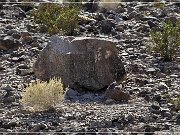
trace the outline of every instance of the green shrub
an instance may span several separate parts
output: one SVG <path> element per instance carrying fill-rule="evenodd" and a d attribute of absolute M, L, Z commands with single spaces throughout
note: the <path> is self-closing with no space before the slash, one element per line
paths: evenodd
<path fill-rule="evenodd" d="M 169 22 L 165 23 L 163 27 L 163 31 L 159 31 L 151 30 L 150 34 L 152 41 L 154 44 L 154 46 L 152 48 L 155 52 L 160 53 L 162 57 L 163 57 L 165 61 L 171 61 L 176 54 L 179 50 L 180 44 L 180 21 L 177 21 L 175 25 L 171 22 Z"/>
<path fill-rule="evenodd" d="M 34 13 L 32 14 L 34 17 L 35 22 L 37 23 L 46 25 L 48 28 L 48 33 L 51 34 L 55 34 L 60 33 L 68 35 L 72 35 L 74 34 L 74 30 L 77 28 L 78 24 L 78 15 L 80 11 L 80 8 L 76 6 L 70 5 L 63 6 L 59 4 L 51 3 L 42 3 Z"/>
<path fill-rule="evenodd" d="M 60 102 L 60 101 L 63 97 L 63 85 L 61 81 L 61 79 L 59 79 L 53 78 L 55 79 L 51 79 L 48 83 L 46 82 L 42 82 L 38 81 L 38 82 L 34 84 L 30 84 L 30 86 L 26 88 L 24 93 L 23 93 L 21 102 L 24 106 L 31 107 L 34 111 L 38 111 L 47 110 L 54 107 L 56 104 Z"/>

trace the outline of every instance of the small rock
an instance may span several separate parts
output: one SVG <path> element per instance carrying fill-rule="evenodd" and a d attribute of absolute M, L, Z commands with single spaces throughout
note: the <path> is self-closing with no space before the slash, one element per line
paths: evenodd
<path fill-rule="evenodd" d="M 6 14 L 5 11 L 0 11 L 0 16 L 2 17 Z M 1 6 L 0 4 L 0 8 L 1 10 Z"/>
<path fill-rule="evenodd" d="M 7 25 L 6 28 L 9 29 L 13 29 L 15 27 L 11 25 Z"/>
<path fill-rule="evenodd" d="M 6 95 L 7 95 L 7 91 L 5 90 L 0 90 L 0 100 L 1 102 Z"/>
<path fill-rule="evenodd" d="M 2 38 L 4 39 L 0 38 L 0 51 L 1 49 L 4 50 L 8 50 L 17 49 L 22 45 L 19 41 L 15 40 L 12 36 L 5 36 L 7 37 Z"/>
<path fill-rule="evenodd" d="M 131 123 L 133 123 L 135 120 L 134 116 L 131 114 L 130 114 L 125 118 Z"/>
<path fill-rule="evenodd" d="M 11 103 L 15 101 L 15 97 L 13 96 L 8 96 L 10 97 L 6 97 L 3 99 L 3 103 Z"/>
<path fill-rule="evenodd" d="M 2 71 L 6 70 L 6 68 L 0 66 L 0 71 Z"/>
<path fill-rule="evenodd" d="M 11 34 L 17 33 L 19 32 L 15 29 L 10 29 L 12 30 L 7 31 L 7 34 L 11 36 L 13 35 Z"/>
<path fill-rule="evenodd" d="M 171 124 L 167 122 L 164 124 L 165 131 L 166 130 L 170 130 Z"/>
<path fill-rule="evenodd" d="M 148 115 L 146 115 L 142 117 L 139 117 L 139 120 L 143 122 L 148 122 L 150 120 L 150 116 Z"/>
<path fill-rule="evenodd" d="M 153 103 L 151 106 L 152 109 L 159 110 L 160 108 L 159 104 L 157 103 Z"/>
<path fill-rule="evenodd" d="M 14 127 L 19 124 L 15 121 L 11 121 L 9 122 L 5 123 L 7 122 L 3 123 L 2 127 L 6 129 L 11 129 L 11 127 Z"/>
<path fill-rule="evenodd" d="M 17 68 L 16 70 L 16 74 L 22 76 L 30 75 L 34 74 L 33 70 L 31 69 L 21 69 Z"/>
<path fill-rule="evenodd" d="M 73 98 L 77 97 L 78 92 L 70 88 L 66 91 L 66 94 L 65 95 L 69 98 Z"/>
<path fill-rule="evenodd" d="M 154 74 L 157 72 L 155 68 L 149 68 L 145 71 L 147 71 L 147 73 Z"/>
<path fill-rule="evenodd" d="M 104 97 L 108 99 L 108 98 L 116 100 L 126 100 L 126 101 L 130 99 L 130 96 L 128 92 L 126 92 L 122 91 L 122 87 L 121 86 L 117 86 L 117 84 L 115 83 L 110 84 L 109 86 L 105 92 Z"/>
<path fill-rule="evenodd" d="M 180 125 L 180 115 L 179 113 L 176 117 L 176 124 Z"/>
<path fill-rule="evenodd" d="M 159 26 L 152 21 L 150 20 L 149 19 L 148 24 L 150 27 L 150 28 L 157 27 Z"/>
<path fill-rule="evenodd" d="M 128 14 L 135 10 L 136 9 L 130 6 L 127 6 L 127 10 Z"/>
<path fill-rule="evenodd" d="M 152 98 L 148 95 L 145 95 L 144 99 L 149 102 L 151 99 Z"/>
<path fill-rule="evenodd" d="M 9 85 L 8 84 L 6 85 L 2 85 L 2 87 L 1 88 L 8 91 L 13 91 L 15 89 L 13 88 Z"/>
<path fill-rule="evenodd" d="M 5 37 L 3 38 L 5 39 L 0 38 L 0 49 L 5 50 L 9 50 L 18 49 L 19 46 L 21 46 L 21 43 L 13 38 L 12 36 L 7 36 Z"/>
<path fill-rule="evenodd" d="M 146 125 L 145 124 L 145 128 L 144 133 L 145 131 L 144 135 L 153 135 L 154 133 L 152 132 L 155 132 L 155 127 L 154 126 Z"/>
<path fill-rule="evenodd" d="M 59 121 L 58 122 L 62 124 L 66 119 L 63 117 L 59 117 Z"/>
<path fill-rule="evenodd" d="M 138 33 L 139 32 L 146 33 L 150 31 L 149 25 L 141 25 L 141 26 L 137 28 Z"/>
<path fill-rule="evenodd" d="M 13 62 L 18 62 L 25 61 L 21 58 L 17 57 L 11 57 L 13 58 L 9 58 L 8 61 Z"/>
<path fill-rule="evenodd" d="M 158 89 L 161 90 L 168 90 L 169 88 L 164 82 L 160 82 L 158 86 Z"/>
<path fill-rule="evenodd" d="M 28 31 L 25 31 L 21 32 L 21 37 L 23 38 L 27 36 L 31 36 L 31 35 Z"/>
<path fill-rule="evenodd" d="M 168 117 L 166 118 L 170 119 L 172 118 L 172 114 L 169 112 L 162 112 L 162 116 L 164 117 Z"/>
<path fill-rule="evenodd" d="M 145 79 L 139 78 L 135 78 L 135 83 L 139 85 L 141 87 L 149 83 L 149 81 Z"/>
<path fill-rule="evenodd" d="M 126 9 L 124 7 L 120 6 L 116 9 L 117 14 L 118 13 L 122 13 L 126 12 Z"/>
<path fill-rule="evenodd" d="M 129 14 L 128 19 L 132 19 L 135 18 L 138 13 L 135 11 L 133 11 Z"/>
<path fill-rule="evenodd" d="M 12 36 L 14 39 L 20 39 L 21 37 L 20 33 L 13 33 Z"/>
<path fill-rule="evenodd" d="M 36 124 L 31 131 L 32 132 L 39 132 L 40 131 L 42 126 L 40 125 L 42 124 Z"/>
<path fill-rule="evenodd" d="M 21 37 L 21 42 L 24 44 L 30 44 L 34 41 L 33 40 L 31 36 L 24 36 L 26 37 Z"/>
<path fill-rule="evenodd" d="M 153 21 L 160 22 L 160 20 L 155 17 L 149 16 L 144 16 L 140 19 L 143 21 L 153 20 L 151 21 L 155 22 Z"/>
<path fill-rule="evenodd" d="M 18 64 L 20 65 L 16 68 L 21 69 L 29 69 L 29 67 L 25 64 Z"/>
<path fill-rule="evenodd" d="M 103 20 L 101 23 L 101 32 L 105 34 L 107 34 L 111 32 L 112 28 L 116 27 L 115 26 L 115 24 L 111 21 L 113 20 L 109 19 L 107 20 Z"/>
<path fill-rule="evenodd" d="M 30 44 L 32 47 L 39 47 L 39 43 L 35 41 Z"/>
<path fill-rule="evenodd" d="M 172 78 L 178 78 L 179 76 L 180 75 L 173 74 L 169 76 Z"/>
<path fill-rule="evenodd" d="M 159 104 L 157 103 L 153 103 L 151 106 L 150 111 L 151 113 L 156 114 L 160 114 L 161 113 Z"/>
<path fill-rule="evenodd" d="M 163 98 L 160 94 L 156 93 L 155 95 L 154 93 L 153 99 L 152 97 L 153 101 L 157 101 L 158 103 L 162 103 L 166 101 L 167 100 Z"/>

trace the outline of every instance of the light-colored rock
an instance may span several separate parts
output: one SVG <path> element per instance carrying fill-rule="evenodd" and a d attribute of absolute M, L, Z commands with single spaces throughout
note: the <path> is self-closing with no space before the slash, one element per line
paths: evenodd
<path fill-rule="evenodd" d="M 48 44 L 44 50 L 43 50 L 38 59 L 35 63 L 34 68 L 35 74 L 39 79 L 43 80 L 47 80 L 53 77 L 61 77 L 63 82 L 65 85 L 75 89 L 84 88 L 92 90 L 98 90 L 103 88 L 107 86 L 115 80 L 121 80 L 125 73 L 124 67 L 118 55 L 115 44 L 112 41 L 103 39 L 83 37 L 75 38 L 70 36 L 69 38 L 53 36 Z"/>

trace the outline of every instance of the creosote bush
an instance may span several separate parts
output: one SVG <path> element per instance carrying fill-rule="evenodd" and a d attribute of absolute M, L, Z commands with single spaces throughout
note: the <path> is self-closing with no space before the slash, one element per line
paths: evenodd
<path fill-rule="evenodd" d="M 45 82 L 37 81 L 37 83 L 31 84 L 26 88 L 24 93 L 23 93 L 21 102 L 24 106 L 32 108 L 35 111 L 40 111 L 47 110 L 51 108 L 54 108 L 55 105 L 60 102 L 63 98 L 63 85 L 61 81 L 61 79 L 54 78 L 50 80 L 48 81 L 50 82 Z"/>
<path fill-rule="evenodd" d="M 67 35 L 72 35 L 74 34 L 74 30 L 77 28 L 78 24 L 78 15 L 80 11 L 80 8 L 77 6 L 71 5 L 73 4 L 66 5 L 51 3 L 42 3 L 38 8 L 32 15 L 33 16 L 36 23 L 43 24 L 47 26 L 48 28 L 48 33 L 52 35 L 53 34 L 61 33 Z"/>
<path fill-rule="evenodd" d="M 173 60 L 173 59 L 177 52 L 179 52 L 180 42 L 180 21 L 177 21 L 176 24 L 173 24 L 173 23 L 169 21 L 170 22 L 165 23 L 163 27 L 163 31 L 159 31 L 151 30 L 150 34 L 152 41 L 154 45 L 152 48 L 154 52 L 160 53 L 160 54 L 164 59 L 164 61 L 169 61 Z"/>

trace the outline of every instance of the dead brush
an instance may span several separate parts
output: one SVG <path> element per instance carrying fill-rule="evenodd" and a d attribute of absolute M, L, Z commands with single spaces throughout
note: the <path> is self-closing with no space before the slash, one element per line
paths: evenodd
<path fill-rule="evenodd" d="M 49 82 L 44 82 L 38 81 L 35 83 L 29 85 L 25 90 L 25 92 L 23 92 L 22 97 L 21 103 L 26 107 L 32 108 L 31 109 L 34 111 L 40 111 L 47 110 L 53 108 L 61 101 L 62 101 L 63 97 L 63 85 L 61 81 L 61 79 L 53 78 L 54 79 L 50 79 Z"/>

